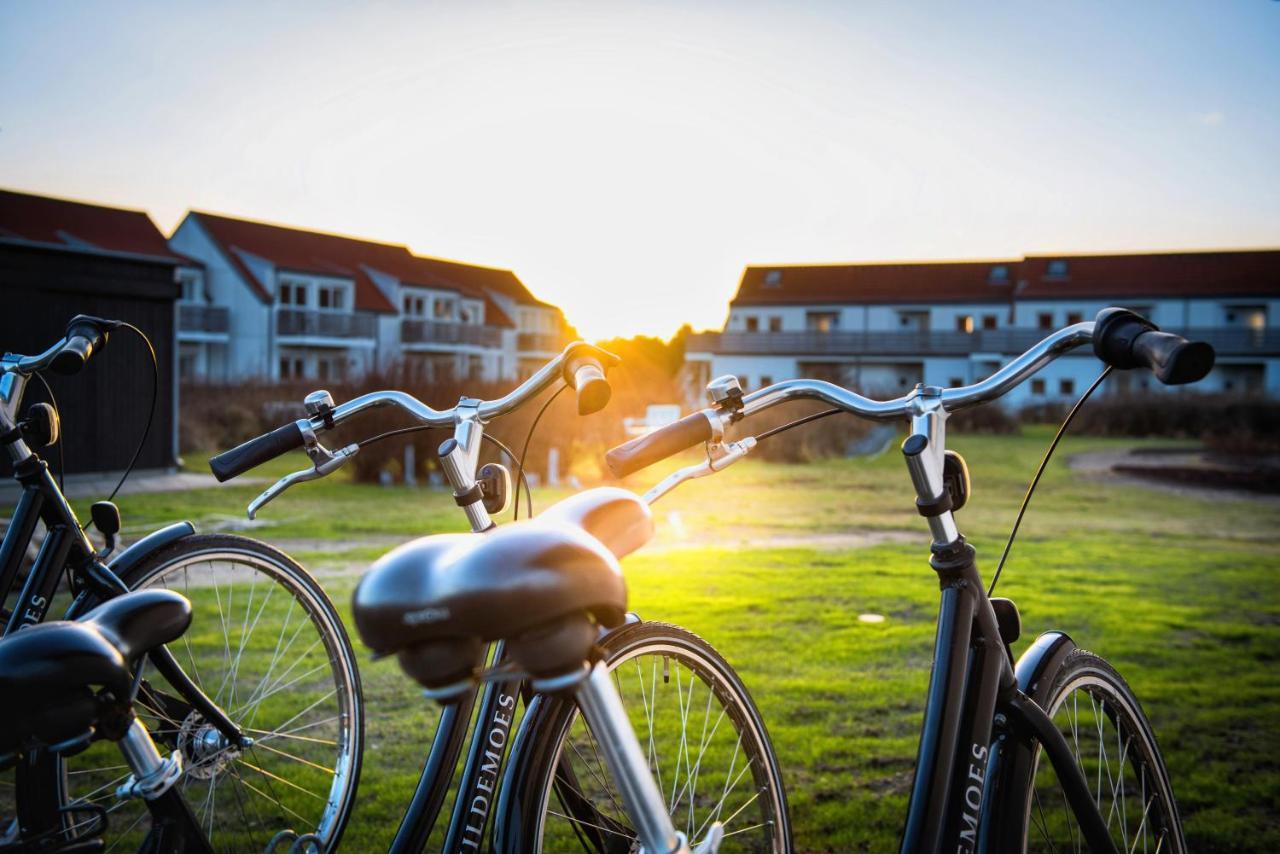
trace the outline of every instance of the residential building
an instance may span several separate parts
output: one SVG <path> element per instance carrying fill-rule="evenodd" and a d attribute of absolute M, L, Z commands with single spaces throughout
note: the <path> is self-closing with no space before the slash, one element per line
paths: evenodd
<path fill-rule="evenodd" d="M 548 352 L 521 345 L 554 343 L 550 353 L 562 348 L 564 321 L 559 309 L 535 299 L 513 272 L 414 255 L 402 246 L 194 211 L 185 217 L 169 240 L 173 250 L 200 262 L 183 270 L 182 326 L 179 333 L 184 377 L 219 381 L 244 378 L 337 380 L 402 365 L 430 379 L 449 374 L 488 381 L 511 380 L 519 376 L 523 360 Z M 547 342 L 522 341 L 523 318 L 530 313 L 551 333 Z"/>
<path fill-rule="evenodd" d="M 692 335 L 686 345 L 687 376 L 694 389 L 716 375 L 736 374 L 748 391 L 787 378 L 804 376 L 828 379 L 876 397 L 901 394 L 920 382 L 953 387 L 978 381 L 1054 329 L 1091 318 L 1109 304 L 1131 308 L 1168 330 L 1213 343 L 1218 355 L 1216 368 L 1195 390 L 1209 392 L 1258 392 L 1280 397 L 1280 250 L 1127 254 L 1031 256 L 980 261 L 749 267 L 745 270 L 722 332 Z M 1005 399 L 1009 406 L 1071 399 L 1082 393 L 1099 371 L 1098 362 L 1086 348 L 1054 363 Z M 1157 381 L 1139 372 L 1119 372 L 1107 386 L 1112 393 L 1155 387 Z"/>
<path fill-rule="evenodd" d="M 67 473 L 117 471 L 126 468 L 146 429 L 146 441 L 137 458 L 138 469 L 168 469 L 176 465 L 178 388 L 175 373 L 175 307 L 179 294 L 178 271 L 198 268 L 169 248 L 162 234 L 145 213 L 0 189 L 0 297 L 6 309 L 0 316 L 0 348 L 7 352 L 38 354 L 63 337 L 69 320 L 80 313 L 127 321 L 146 334 L 154 350 L 158 375 L 154 374 L 150 351 L 127 329 L 117 329 L 80 374 L 66 377 L 45 372 L 63 420 L 60 448 L 41 451 L 55 468 L 65 463 Z M 27 401 L 48 400 L 40 382 L 28 385 Z M 157 397 L 152 421 L 152 393 Z"/>

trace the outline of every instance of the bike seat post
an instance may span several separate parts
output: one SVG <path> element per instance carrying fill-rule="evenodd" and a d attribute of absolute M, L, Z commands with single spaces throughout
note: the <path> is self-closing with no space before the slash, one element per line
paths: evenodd
<path fill-rule="evenodd" d="M 903 443 L 902 450 L 917 496 L 917 510 L 927 518 L 935 544 L 944 546 L 955 542 L 960 536 L 952 513 L 950 497 L 944 483 L 945 437 L 945 421 L 948 413 L 942 408 L 942 389 L 921 384 L 917 386 L 911 400 L 912 410 L 911 433 Z"/>

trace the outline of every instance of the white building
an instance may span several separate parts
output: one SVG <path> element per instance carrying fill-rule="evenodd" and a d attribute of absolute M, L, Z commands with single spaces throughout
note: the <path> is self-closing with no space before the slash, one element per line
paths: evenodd
<path fill-rule="evenodd" d="M 1148 317 L 1164 329 L 1211 342 L 1217 350 L 1217 366 L 1195 389 L 1206 392 L 1258 391 L 1280 397 L 1280 250 L 1034 257 L 965 262 L 749 267 L 745 270 L 722 332 L 691 335 L 685 347 L 690 386 L 699 390 L 711 376 L 736 374 L 747 391 L 793 376 L 829 379 L 873 396 L 899 395 L 919 382 L 952 387 L 977 381 L 1054 329 L 1090 318 L 1109 304 L 1128 307 Z M 1074 398 L 1084 391 L 1101 367 L 1086 347 L 1052 365 L 1005 399 L 1010 406 Z M 1118 371 L 1107 384 L 1112 392 L 1158 385 L 1148 374 Z"/>
<path fill-rule="evenodd" d="M 511 271 L 414 256 L 405 247 L 193 211 L 186 216 L 169 240 L 171 248 L 192 261 L 178 271 L 183 290 L 179 306 L 179 367 L 182 378 L 221 381 L 241 379 L 338 379 L 401 365 L 421 371 L 428 380 L 446 373 L 489 381 L 516 379 L 532 363 L 540 364 L 564 346 L 565 326 L 560 309 L 535 299 Z"/>

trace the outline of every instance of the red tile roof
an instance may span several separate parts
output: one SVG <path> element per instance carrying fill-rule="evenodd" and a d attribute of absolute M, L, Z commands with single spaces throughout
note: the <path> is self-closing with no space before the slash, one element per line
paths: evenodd
<path fill-rule="evenodd" d="M 1230 251 L 1150 253 L 1102 255 L 1036 255 L 1020 259 L 967 262 L 912 263 L 747 267 L 732 303 L 742 305 L 981 302 L 1017 299 L 1113 299 L 1136 296 L 1166 297 L 1254 295 L 1280 297 L 1280 250 L 1238 250 Z M 1066 276 L 1049 276 L 1049 264 L 1054 261 L 1066 261 Z M 994 267 L 1006 267 L 1009 276 L 1000 284 L 990 275 Z M 777 280 L 771 287 L 766 280 L 771 273 Z"/>
<path fill-rule="evenodd" d="M 1008 300 L 1017 277 L 1017 260 L 992 260 L 986 261 L 931 263 L 874 263 L 778 266 L 752 266 L 745 269 L 733 303 L 740 305 L 770 305 L 816 303 L 847 303 L 962 302 L 995 302 Z M 993 278 L 993 269 L 1002 267 L 1007 274 L 1002 278 Z"/>
<path fill-rule="evenodd" d="M 368 273 L 372 270 L 392 276 L 405 284 L 454 290 L 464 295 L 486 300 L 486 322 L 491 325 L 508 326 L 513 325 L 488 295 L 489 288 L 524 304 L 544 305 L 530 294 L 513 272 L 412 255 L 404 245 L 390 244 L 194 211 L 190 213 L 222 249 L 228 260 L 265 302 L 272 298 L 265 283 L 259 281 L 241 256 L 243 252 L 267 260 L 278 269 L 348 277 L 356 283 L 356 308 L 387 313 L 397 311 Z"/>
<path fill-rule="evenodd" d="M 18 240 L 68 250 L 120 253 L 149 257 L 169 262 L 189 263 L 169 249 L 165 238 L 145 212 L 110 207 L 7 190 L 0 190 L 0 240 Z"/>
<path fill-rule="evenodd" d="M 1243 296 L 1252 295 L 1280 297 L 1280 250 L 1243 250 L 1237 251 L 1147 253 L 1139 254 L 1028 256 L 1022 263 L 1017 299 L 1050 299 L 1111 298 L 1125 296 L 1177 297 L 1200 296 Z M 1066 261 L 1066 276 L 1050 276 L 1048 270 L 1051 261 Z"/>

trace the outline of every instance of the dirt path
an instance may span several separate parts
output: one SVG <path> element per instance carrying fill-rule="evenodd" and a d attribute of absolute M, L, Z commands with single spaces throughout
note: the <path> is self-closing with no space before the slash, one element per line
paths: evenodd
<path fill-rule="evenodd" d="M 1163 492 L 1181 497 L 1215 501 L 1247 501 L 1280 508 L 1280 495 L 1272 495 L 1245 490 L 1190 485 L 1114 472 L 1115 465 L 1134 465 L 1150 467 L 1167 466 L 1183 466 L 1195 463 L 1201 454 L 1198 449 L 1180 448 L 1164 453 L 1135 453 L 1133 449 L 1088 452 L 1072 455 L 1068 460 L 1068 467 L 1086 477 Z"/>

